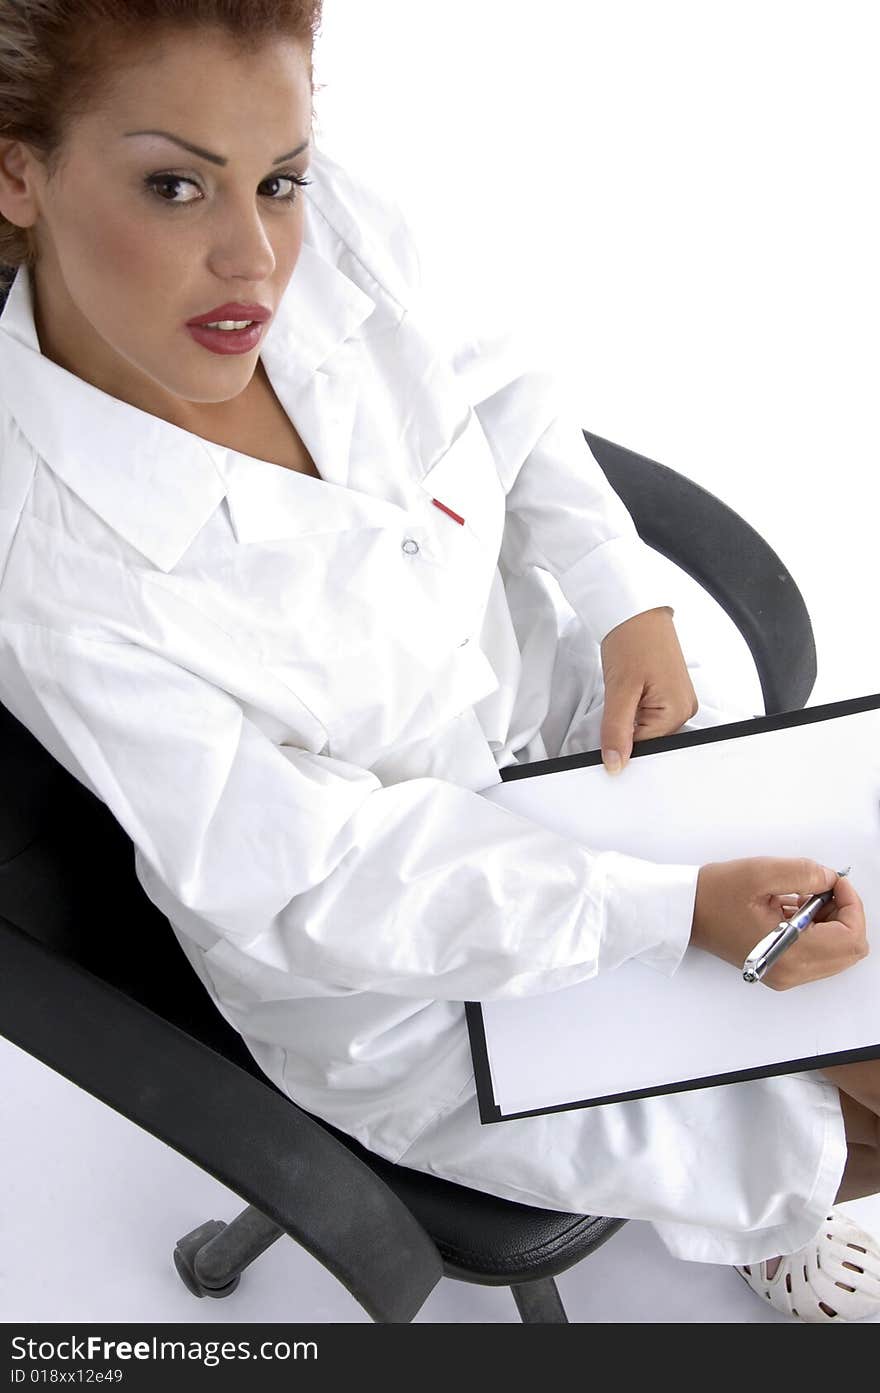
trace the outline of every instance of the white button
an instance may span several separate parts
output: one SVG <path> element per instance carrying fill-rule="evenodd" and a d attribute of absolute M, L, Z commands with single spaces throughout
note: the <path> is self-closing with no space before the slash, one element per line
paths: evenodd
<path fill-rule="evenodd" d="M 411 538 L 407 538 L 402 544 L 402 550 L 408 554 L 416 554 L 419 550 L 419 546 L 418 542 Z"/>

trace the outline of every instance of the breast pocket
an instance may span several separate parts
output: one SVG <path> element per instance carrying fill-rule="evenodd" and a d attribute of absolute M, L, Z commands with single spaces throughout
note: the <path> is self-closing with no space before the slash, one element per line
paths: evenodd
<path fill-rule="evenodd" d="M 460 610 L 460 623 L 467 638 L 479 630 L 498 560 L 505 521 L 505 495 L 492 452 L 475 412 L 470 409 L 464 429 L 419 481 L 427 499 L 426 516 L 430 523 L 432 537 L 446 567 L 450 589 Z"/>
<path fill-rule="evenodd" d="M 470 409 L 463 426 L 423 475 L 407 480 L 405 506 L 376 505 L 375 526 L 367 514 L 333 534 L 305 533 L 263 579 L 263 663 L 293 689 L 326 728 L 330 755 L 368 766 L 399 746 L 428 738 L 499 685 L 497 677 L 478 642 L 499 557 L 506 500 L 490 448 L 475 414 Z M 271 645 L 266 638 L 267 607 L 277 618 Z"/>

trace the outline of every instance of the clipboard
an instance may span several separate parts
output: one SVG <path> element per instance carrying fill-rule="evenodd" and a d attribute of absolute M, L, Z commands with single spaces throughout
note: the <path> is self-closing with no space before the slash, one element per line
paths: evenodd
<path fill-rule="evenodd" d="M 631 761 L 618 780 L 601 771 L 585 779 L 572 772 L 602 764 L 600 750 L 501 769 L 501 782 L 482 795 L 589 847 L 680 864 L 697 864 L 749 855 L 810 856 L 827 864 L 853 865 L 852 879 L 864 903 L 872 953 L 843 972 L 784 992 L 745 982 L 735 967 L 690 946 L 671 978 L 634 959 L 606 974 L 539 996 L 464 1003 L 480 1116 L 484 1124 L 880 1058 L 880 932 L 872 938 L 872 927 L 880 925 L 880 693 L 754 718 L 634 743 Z M 713 769 L 712 797 L 718 826 L 697 828 L 695 812 L 670 854 L 650 854 L 635 835 L 614 826 L 614 798 L 634 811 L 635 794 L 641 790 L 642 809 L 657 816 L 657 789 L 673 790 L 690 767 L 691 780 Z M 755 791 L 736 787 L 759 757 L 766 776 L 763 805 L 753 801 L 754 819 L 746 837 L 735 801 Z M 571 806 L 589 805 L 591 793 L 608 822 L 585 835 Z M 812 759 L 811 793 L 779 786 Z M 630 1040 L 633 1058 L 620 1063 L 613 1041 Z M 783 1029 L 802 1043 L 795 1053 L 780 1050 Z M 663 1028 L 670 1018 L 698 1032 L 691 1037 Z M 733 741 L 710 754 L 678 752 Z M 638 1001 L 638 1020 L 627 1019 L 627 1002 Z M 846 1013 L 840 1015 L 841 988 L 849 982 Z M 638 784 L 623 785 L 642 759 Z M 642 1047 L 638 1061 L 631 1031 Z M 649 1053 L 643 1049 L 647 1037 L 656 1045 Z M 704 854 L 714 834 L 716 850 Z M 684 1049 L 691 1067 L 681 1067 Z M 724 828 L 724 813 L 734 820 Z"/>

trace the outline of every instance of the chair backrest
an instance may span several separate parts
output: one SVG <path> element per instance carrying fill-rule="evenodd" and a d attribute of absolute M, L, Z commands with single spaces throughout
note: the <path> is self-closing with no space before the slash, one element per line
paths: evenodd
<path fill-rule="evenodd" d="M 0 866 L 7 864 L 36 839 L 45 828 L 50 818 L 57 791 L 66 772 L 6 708 L 0 703 L 0 769 L 2 773 L 2 795 L 0 799 Z"/>
<path fill-rule="evenodd" d="M 122 990 L 126 994 L 238 1062 L 256 1077 L 263 1077 L 239 1034 L 220 1015 L 181 949 L 165 916 L 149 901 L 136 875 L 133 844 L 108 807 L 49 754 L 33 735 L 0 702 L 0 767 L 4 775 L 0 804 L 0 918 Z"/>

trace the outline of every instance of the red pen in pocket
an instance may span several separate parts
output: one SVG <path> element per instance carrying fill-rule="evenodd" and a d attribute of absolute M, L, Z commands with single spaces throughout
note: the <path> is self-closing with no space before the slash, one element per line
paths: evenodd
<path fill-rule="evenodd" d="M 432 499 L 432 503 L 446 513 L 461 525 L 464 525 L 464 518 L 459 515 L 442 503 L 436 499 Z"/>

